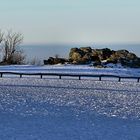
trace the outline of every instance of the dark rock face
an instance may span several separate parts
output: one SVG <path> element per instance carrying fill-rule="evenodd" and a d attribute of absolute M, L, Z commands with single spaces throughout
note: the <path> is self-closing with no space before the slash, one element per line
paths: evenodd
<path fill-rule="evenodd" d="M 68 62 L 68 60 L 63 58 L 57 58 L 49 57 L 49 59 L 48 60 L 44 60 L 44 64 L 47 65 L 61 64 L 63 64 L 67 62 Z"/>
<path fill-rule="evenodd" d="M 92 53 L 92 51 L 91 47 L 82 47 L 79 49 L 85 53 Z"/>
<path fill-rule="evenodd" d="M 105 49 L 95 49 L 93 50 L 93 54 L 99 55 L 98 56 L 100 60 L 105 60 L 110 57 L 113 53 L 113 51 L 107 48 L 103 48 Z"/>
<path fill-rule="evenodd" d="M 93 58 L 92 55 L 92 49 L 89 47 L 84 47 L 80 48 L 79 49 L 77 48 L 73 48 L 70 50 L 69 57 L 70 61 L 74 64 L 86 64 L 90 63 Z"/>
<path fill-rule="evenodd" d="M 99 49 L 93 49 L 90 47 L 84 47 L 80 48 L 72 48 L 70 51 L 69 55 L 69 59 L 72 64 L 88 64 L 92 62 L 94 66 L 100 66 L 105 65 L 111 63 L 115 64 L 119 63 L 123 65 L 121 66 L 136 68 L 140 67 L 140 58 L 135 55 L 135 54 L 130 52 L 126 50 L 120 50 L 116 51 L 108 49 L 109 48 Z M 105 61 L 105 62 L 102 61 L 106 60 Z"/>
<path fill-rule="evenodd" d="M 139 64 L 138 60 L 139 61 L 138 57 L 134 54 L 126 50 L 119 50 L 115 52 L 110 56 L 111 57 L 107 59 L 107 63 L 116 63 L 114 64 L 119 63 L 120 63 L 124 66 L 129 67 L 138 67 L 138 62 Z"/>
<path fill-rule="evenodd" d="M 118 64 L 118 63 L 125 67 L 138 68 L 140 68 L 140 58 L 135 55 L 135 54 L 130 52 L 126 50 L 121 50 L 115 51 L 108 48 L 98 49 L 93 49 L 90 47 L 82 47 L 80 48 L 71 48 L 69 55 L 69 59 L 54 57 L 56 58 L 52 57 L 51 56 L 48 60 L 44 60 L 44 64 L 46 65 L 63 64 L 67 63 L 74 64 L 93 64 L 93 66 L 98 67 L 107 67 L 107 64 L 113 63 L 114 64 Z"/>
<path fill-rule="evenodd" d="M 104 60 L 110 57 L 113 53 L 113 51 L 107 48 L 101 49 L 91 49 L 91 47 L 84 47 L 82 48 L 73 48 L 71 49 L 69 55 L 69 59 L 73 62 L 71 63 L 80 64 L 85 64 L 89 63 L 93 61 L 95 61 L 99 63 L 100 63 L 100 61 Z"/>

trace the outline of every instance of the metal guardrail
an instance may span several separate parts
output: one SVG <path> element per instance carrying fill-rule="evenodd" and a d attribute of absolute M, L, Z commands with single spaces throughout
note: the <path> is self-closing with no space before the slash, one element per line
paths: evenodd
<path fill-rule="evenodd" d="M 139 81 L 140 83 L 140 77 L 123 76 L 112 75 L 108 75 L 102 74 L 98 75 L 86 74 L 71 74 L 73 73 L 69 74 L 71 73 L 66 74 L 62 73 L 26 73 L 12 72 L 0 72 L 0 76 L 2 79 L 3 75 L 19 75 L 21 79 L 24 75 L 27 76 L 40 76 L 41 80 L 43 77 L 44 76 L 58 76 L 59 78 L 60 79 L 65 76 L 76 77 L 80 78 L 78 79 L 81 80 L 81 77 L 95 77 L 99 78 L 99 82 L 100 80 L 101 82 L 103 77 L 110 78 L 118 78 L 118 82 L 121 82 L 121 79 L 136 79 L 138 83 Z"/>

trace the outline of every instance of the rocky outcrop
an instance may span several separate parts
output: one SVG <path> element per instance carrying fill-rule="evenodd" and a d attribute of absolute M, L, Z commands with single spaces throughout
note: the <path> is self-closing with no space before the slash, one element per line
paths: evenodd
<path fill-rule="evenodd" d="M 84 47 L 82 48 L 72 48 L 70 51 L 69 55 L 69 59 L 70 59 L 72 63 L 77 64 L 85 64 L 93 62 L 98 62 L 98 63 L 103 60 L 107 59 L 115 52 L 107 48 L 101 49 L 91 49 L 91 47 Z"/>
<path fill-rule="evenodd" d="M 112 63 L 117 64 L 115 63 L 120 63 L 123 65 L 121 66 L 130 67 L 140 67 L 140 60 L 135 54 L 130 52 L 126 50 L 119 50 L 115 52 L 107 59 L 107 63 Z"/>
<path fill-rule="evenodd" d="M 49 57 L 49 59 L 48 60 L 44 60 L 44 64 L 47 65 L 61 64 L 66 64 L 64 63 L 68 62 L 68 60 L 64 58 L 57 58 Z"/>
<path fill-rule="evenodd" d="M 73 48 L 70 50 L 69 57 L 70 62 L 72 62 L 74 64 L 83 64 L 87 63 L 91 61 L 91 57 L 90 52 L 91 54 L 92 50 L 90 47 L 85 47 L 87 48 L 83 48 L 77 49 L 79 48 Z"/>
<path fill-rule="evenodd" d="M 105 49 L 93 49 L 92 53 L 93 51 L 93 56 L 98 55 L 99 59 L 101 60 L 105 60 L 109 58 L 109 57 L 115 52 L 107 48 L 103 48 Z"/>
<path fill-rule="evenodd" d="M 82 48 L 77 49 L 79 48 L 73 48 L 70 50 L 69 57 L 70 62 L 74 64 L 87 64 L 91 62 L 92 61 L 94 61 L 99 60 L 98 55 L 93 55 L 93 49 L 92 51 L 91 47 L 80 47 Z"/>
<path fill-rule="evenodd" d="M 111 64 L 119 64 L 124 67 L 139 68 L 140 68 L 140 58 L 133 53 L 130 52 L 126 50 L 121 50 L 115 51 L 108 48 L 98 49 L 93 49 L 90 47 L 82 47 L 80 48 L 71 48 L 69 55 L 69 59 L 62 58 L 56 57 L 51 57 L 47 60 L 44 60 L 44 64 L 46 65 L 63 64 L 67 63 L 72 64 L 91 64 L 96 67 L 100 67 L 98 68 L 104 67 L 111 66 Z"/>
<path fill-rule="evenodd" d="M 108 48 L 100 49 L 93 49 L 90 47 L 83 47 L 81 48 L 72 48 L 70 51 L 69 55 L 69 59 L 72 64 L 86 64 L 93 63 L 94 66 L 98 66 L 98 67 L 107 65 L 107 64 L 111 63 L 115 64 L 120 63 L 122 66 L 127 67 L 137 68 L 140 67 L 140 58 L 135 55 L 135 54 L 130 52 L 126 50 L 121 50 L 115 51 Z"/>

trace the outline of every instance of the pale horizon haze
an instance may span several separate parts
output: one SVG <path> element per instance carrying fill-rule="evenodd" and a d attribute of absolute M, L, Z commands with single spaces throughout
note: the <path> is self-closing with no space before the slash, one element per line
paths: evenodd
<path fill-rule="evenodd" d="M 7 29 L 11 29 L 14 31 L 23 33 L 24 39 L 24 44 L 35 44 L 58 43 L 129 43 L 140 44 L 140 17 L 139 19 L 140 13 L 140 0 L 50 0 L 4 0 L 0 0 L 0 18 L 1 16 L 0 29 L 6 31 Z"/>

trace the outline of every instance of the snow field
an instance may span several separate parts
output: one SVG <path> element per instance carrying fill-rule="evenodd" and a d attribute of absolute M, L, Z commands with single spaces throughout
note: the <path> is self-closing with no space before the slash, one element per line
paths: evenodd
<path fill-rule="evenodd" d="M 9 140 L 16 140 L 14 139 L 23 140 L 80 140 L 113 140 L 136 140 L 140 138 L 140 133 L 139 135 L 140 127 L 140 83 L 134 82 L 133 80 L 128 81 L 118 82 L 114 80 L 107 80 L 99 81 L 91 79 L 85 79 L 81 80 L 70 78 L 67 79 L 67 77 L 60 79 L 52 77 L 48 78 L 48 77 L 41 79 L 37 77 L 25 77 L 21 78 L 15 77 L 5 77 L 0 79 L 0 139 Z M 72 68 L 74 72 L 91 72 L 90 68 L 84 67 L 71 68 L 64 70 L 63 67 L 60 69 L 61 66 L 55 66 L 53 70 L 52 67 L 42 68 L 36 67 L 36 71 L 34 67 L 26 66 L 18 67 L 14 66 L 12 67 L 3 67 L 3 70 L 12 71 L 18 71 L 22 70 L 28 72 L 44 71 L 65 72 L 70 72 Z M 107 70 L 98 70 L 103 73 L 110 71 L 110 75 L 115 71 L 111 70 L 106 69 Z M 139 70 L 136 71 L 130 70 L 132 75 L 137 75 Z M 126 74 L 131 73 L 126 70 L 128 72 L 122 72 L 119 74 Z"/>

